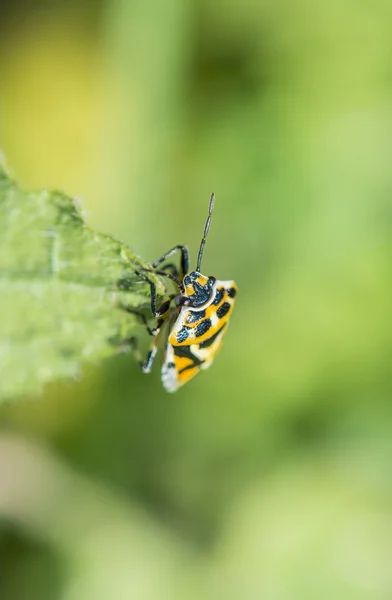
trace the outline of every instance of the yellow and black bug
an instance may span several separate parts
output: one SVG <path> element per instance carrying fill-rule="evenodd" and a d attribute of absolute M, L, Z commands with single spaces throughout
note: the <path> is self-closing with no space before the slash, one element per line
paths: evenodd
<path fill-rule="evenodd" d="M 158 319 L 153 329 L 147 328 L 154 339 L 145 361 L 139 361 L 144 373 L 150 373 L 162 331 L 166 328 L 166 342 L 162 373 L 163 386 L 169 392 L 173 392 L 203 369 L 209 368 L 220 349 L 222 342 L 234 304 L 237 291 L 234 281 L 221 281 L 211 276 L 203 276 L 200 271 L 202 258 L 207 235 L 209 231 L 214 204 L 214 193 L 210 197 L 209 210 L 199 250 L 196 270 L 188 273 L 189 259 L 187 246 L 177 245 L 152 264 L 152 269 L 140 268 L 137 273 L 151 285 L 151 310 L 154 317 Z M 158 309 L 155 284 L 148 278 L 147 272 L 152 272 L 171 280 L 178 289 L 178 293 L 168 295 Z M 178 250 L 181 256 L 179 268 L 172 263 L 167 264 L 160 270 L 156 269 Z M 135 352 L 139 352 L 134 338 L 133 341 Z"/>

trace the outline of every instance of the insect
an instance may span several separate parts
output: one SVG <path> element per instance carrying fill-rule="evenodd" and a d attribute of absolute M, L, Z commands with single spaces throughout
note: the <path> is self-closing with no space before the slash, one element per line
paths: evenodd
<path fill-rule="evenodd" d="M 150 373 L 157 350 L 162 331 L 166 330 L 165 349 L 162 370 L 162 383 L 167 392 L 174 392 L 198 373 L 210 366 L 221 347 L 223 336 L 227 328 L 237 292 L 237 287 L 233 281 L 221 281 L 212 276 L 204 276 L 200 270 L 206 240 L 210 227 L 215 197 L 213 193 L 210 198 L 208 216 L 206 221 L 198 255 L 196 270 L 189 272 L 189 256 L 187 247 L 180 245 L 174 247 L 152 264 L 152 269 L 140 268 L 136 273 L 150 284 L 151 292 L 151 312 L 157 320 L 155 327 L 150 329 L 144 316 L 140 314 L 149 332 L 154 338 L 146 359 L 142 361 L 135 337 L 131 340 L 144 373 Z M 157 307 L 156 285 L 148 278 L 148 271 L 172 280 L 178 291 L 165 297 L 160 306 Z M 180 267 L 170 262 L 160 269 L 157 268 L 176 252 L 180 252 Z M 126 309 L 130 312 L 136 312 L 131 309 Z"/>

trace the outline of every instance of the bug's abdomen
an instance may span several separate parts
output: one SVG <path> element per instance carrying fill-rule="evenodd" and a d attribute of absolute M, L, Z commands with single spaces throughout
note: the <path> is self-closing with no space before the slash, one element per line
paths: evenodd
<path fill-rule="evenodd" d="M 216 294 L 210 304 L 202 310 L 193 310 L 189 308 L 183 308 L 168 338 L 167 354 L 168 358 L 163 369 L 163 379 L 166 389 L 173 391 L 193 377 L 202 369 L 208 368 L 221 348 L 223 336 L 227 328 L 227 322 L 231 314 L 234 305 L 237 289 L 234 282 L 217 282 Z"/>

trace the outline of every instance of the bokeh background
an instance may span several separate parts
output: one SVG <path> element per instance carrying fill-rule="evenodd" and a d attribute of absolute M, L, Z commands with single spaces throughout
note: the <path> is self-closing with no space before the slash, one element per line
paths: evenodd
<path fill-rule="evenodd" d="M 89 225 L 123 240 L 151 261 L 177 243 L 187 243 L 195 262 L 211 190 L 216 191 L 216 207 L 202 269 L 222 279 L 236 279 L 240 292 L 223 350 L 213 367 L 172 397 L 161 389 L 158 364 L 150 376 L 143 376 L 129 354 L 84 369 L 82 379 L 49 386 L 41 396 L 0 407 L 0 600 L 214 599 L 240 600 L 390 600 L 392 596 L 391 366 L 392 146 L 392 8 L 389 1 L 355 2 L 348 0 L 165 0 L 1 0 L 0 5 L 0 146 L 20 183 L 29 188 L 57 188 L 82 198 Z"/>

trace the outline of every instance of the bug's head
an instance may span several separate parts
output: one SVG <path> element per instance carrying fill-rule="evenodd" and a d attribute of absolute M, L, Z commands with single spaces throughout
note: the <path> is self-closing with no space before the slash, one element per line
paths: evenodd
<path fill-rule="evenodd" d="M 183 281 L 185 289 L 186 296 L 189 300 L 189 304 L 192 306 L 197 307 L 202 305 L 209 301 L 213 294 L 213 287 L 216 280 L 213 276 L 209 277 L 203 275 L 197 271 L 193 271 L 185 276 Z"/>

